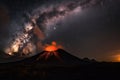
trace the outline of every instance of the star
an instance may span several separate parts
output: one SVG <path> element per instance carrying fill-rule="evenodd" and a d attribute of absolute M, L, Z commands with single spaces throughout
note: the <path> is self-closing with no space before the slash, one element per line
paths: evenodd
<path fill-rule="evenodd" d="M 56 30 L 56 27 L 52 28 L 55 30 Z"/>

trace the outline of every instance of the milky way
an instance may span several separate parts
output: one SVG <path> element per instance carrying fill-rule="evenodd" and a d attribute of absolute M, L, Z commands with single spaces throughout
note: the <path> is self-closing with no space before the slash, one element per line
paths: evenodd
<path fill-rule="evenodd" d="M 71 0 L 69 1 L 62 1 L 59 3 L 49 4 L 45 4 L 41 6 L 37 6 L 36 8 L 33 8 L 31 12 L 25 12 L 22 17 L 23 22 L 22 24 L 23 28 L 21 29 L 17 29 L 20 31 L 15 32 L 13 37 L 11 39 L 8 44 L 10 46 L 5 47 L 5 52 L 10 55 L 13 55 L 19 52 L 21 54 L 28 54 L 37 52 L 41 50 L 42 50 L 42 46 L 45 46 L 42 43 L 47 36 L 49 36 L 51 30 L 56 30 L 54 29 L 58 28 L 53 26 L 55 25 L 61 21 L 65 19 L 67 19 L 67 17 L 72 16 L 75 14 L 80 14 L 81 11 L 89 7 L 96 6 L 96 5 L 101 3 L 102 0 Z"/>

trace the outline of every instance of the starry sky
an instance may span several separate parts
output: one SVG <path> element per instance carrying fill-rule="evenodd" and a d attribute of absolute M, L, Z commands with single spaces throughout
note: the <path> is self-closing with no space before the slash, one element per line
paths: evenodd
<path fill-rule="evenodd" d="M 28 22 L 30 17 L 28 18 L 29 14 L 31 16 L 37 16 L 38 13 L 43 11 L 44 12 L 38 15 L 42 15 L 43 16 L 36 19 L 35 20 L 37 25 L 43 27 L 39 27 L 42 32 L 44 32 L 40 34 L 44 34 L 44 38 L 40 38 L 40 42 L 44 44 L 49 43 L 53 42 L 51 41 L 55 41 L 59 44 L 62 45 L 64 49 L 73 55 L 78 56 L 76 57 L 82 58 L 87 57 L 91 59 L 93 58 L 99 61 L 117 61 L 117 60 L 113 58 L 117 58 L 120 54 L 120 25 L 120 1 L 118 0 L 81 0 L 83 3 L 81 4 L 77 2 L 80 2 L 80 0 L 77 0 L 76 1 L 72 0 L 22 0 L 1 0 L 0 3 L 0 42 L 1 40 L 0 45 L 1 52 L 7 46 L 11 43 L 12 37 L 13 39 L 17 32 L 18 34 L 20 29 L 21 32 L 23 27 L 23 23 Z M 4 61 L 6 61 L 2 58 L 0 62 Z M 43 35 L 38 35 L 40 36 L 38 37 L 43 37 Z M 61 10 L 61 5 L 63 11 L 59 11 Z M 26 20 L 26 15 L 23 14 L 27 14 L 27 18 Z M 25 20 L 21 19 L 25 17 Z M 59 7 L 60 5 L 60 9 L 58 9 Z"/>

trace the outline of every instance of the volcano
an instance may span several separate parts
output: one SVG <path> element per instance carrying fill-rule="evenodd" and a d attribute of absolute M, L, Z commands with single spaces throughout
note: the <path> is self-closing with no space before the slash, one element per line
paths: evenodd
<path fill-rule="evenodd" d="M 35 80 L 60 80 L 62 79 L 69 80 L 67 79 L 72 80 L 80 80 L 81 78 L 80 76 L 86 77 L 86 73 L 91 75 L 92 71 L 91 73 L 91 69 L 95 69 L 97 68 L 92 68 L 94 65 L 93 66 L 89 65 L 88 59 L 82 60 L 84 59 L 80 59 L 70 54 L 64 50 L 62 49 L 56 49 L 58 50 L 52 49 L 50 47 L 50 51 L 49 48 L 47 51 L 43 51 L 43 52 L 37 54 L 37 55 L 27 58 L 23 60 L 10 63 L 2 64 L 1 63 L 0 70 L 1 70 L 0 73 L 1 76 L 0 77 L 3 77 L 3 74 L 5 78 L 8 78 L 3 80 L 17 80 L 19 78 L 20 80 L 24 79 Z M 8 75 L 7 77 L 5 76 Z M 89 70 L 90 72 L 88 72 Z M 88 61 L 85 61 L 86 60 Z"/>
<path fill-rule="evenodd" d="M 21 61 L 25 63 L 23 64 L 32 64 L 30 63 L 35 64 L 37 63 L 38 64 L 42 64 L 57 65 L 61 65 L 65 64 L 63 65 L 67 64 L 66 65 L 70 64 L 71 65 L 76 64 L 76 65 L 81 63 L 82 61 L 83 63 L 82 59 L 80 59 L 75 56 L 74 56 L 62 49 L 57 49 L 59 50 L 53 51 L 48 52 L 50 51 L 44 51 L 40 53 L 39 53 L 36 55 L 26 59 L 25 59 Z"/>

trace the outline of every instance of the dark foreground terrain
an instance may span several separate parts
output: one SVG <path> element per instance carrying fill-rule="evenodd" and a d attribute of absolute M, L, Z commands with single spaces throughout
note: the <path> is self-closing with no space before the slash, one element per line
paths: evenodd
<path fill-rule="evenodd" d="M 58 50 L 54 52 L 50 52 L 44 51 L 36 55 L 29 58 L 27 58 L 23 60 L 14 62 L 5 63 L 1 63 L 0 66 L 0 80 L 120 80 L 120 63 L 104 62 L 96 62 L 98 61 L 87 59 L 89 58 L 80 59 L 76 57 L 61 49 L 58 49 Z M 46 61 L 46 55 L 48 55 L 49 53 L 49 56 Z M 54 54 L 55 53 L 57 54 Z"/>
<path fill-rule="evenodd" d="M 58 65 L 48 65 L 34 64 L 30 65 L 20 64 L 12 64 L 12 65 L 8 63 L 9 64 L 4 64 L 0 65 L 0 80 L 120 80 L 120 63 L 106 63 L 104 62 L 100 63 L 96 62 L 94 63 L 79 65 L 70 65 L 66 66 Z"/>

